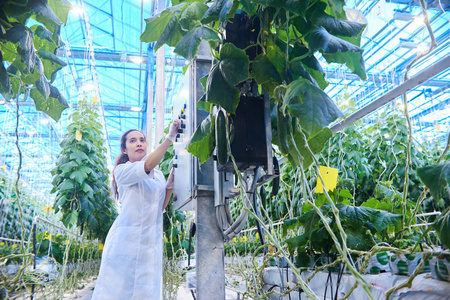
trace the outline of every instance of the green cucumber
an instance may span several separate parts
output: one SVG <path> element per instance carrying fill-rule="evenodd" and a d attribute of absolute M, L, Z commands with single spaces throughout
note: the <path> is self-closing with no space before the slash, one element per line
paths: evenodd
<path fill-rule="evenodd" d="M 278 194 L 279 189 L 280 177 L 280 173 L 279 164 L 277 159 L 274 155 L 273 160 L 274 170 L 274 174 L 277 176 L 272 180 L 272 195 L 275 196 Z"/>
<path fill-rule="evenodd" d="M 278 136 L 279 148 L 281 152 L 285 156 L 289 154 L 289 144 L 287 138 L 288 138 L 289 130 L 289 116 L 284 116 L 282 112 L 281 111 L 281 103 L 278 103 L 277 108 L 277 120 Z"/>
<path fill-rule="evenodd" d="M 265 188 L 263 187 L 265 186 L 261 186 L 260 188 L 260 192 L 261 202 L 264 209 L 266 209 L 266 197 L 267 197 Z"/>
<path fill-rule="evenodd" d="M 225 165 L 228 159 L 227 148 L 226 122 L 225 115 L 223 111 L 219 110 L 217 114 L 215 127 L 216 131 L 216 138 L 217 156 L 217 160 L 219 165 Z"/>

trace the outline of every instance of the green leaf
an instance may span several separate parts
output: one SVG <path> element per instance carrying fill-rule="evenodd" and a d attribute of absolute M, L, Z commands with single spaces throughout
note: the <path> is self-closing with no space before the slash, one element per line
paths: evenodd
<path fill-rule="evenodd" d="M 402 215 L 389 213 L 389 212 L 381 210 L 378 210 L 379 213 L 375 215 L 375 217 L 372 222 L 373 227 L 374 227 L 377 232 L 380 232 L 386 229 L 391 226 L 393 226 L 397 223 L 402 221 Z"/>
<path fill-rule="evenodd" d="M 82 190 L 86 193 L 89 198 L 93 198 L 94 196 L 94 191 L 92 187 L 88 184 L 85 181 L 82 185 Z"/>
<path fill-rule="evenodd" d="M 73 8 L 70 2 L 66 0 L 49 0 L 48 2 L 51 8 L 60 21 L 65 25 L 67 22 L 68 15 L 69 11 Z"/>
<path fill-rule="evenodd" d="M 35 57 L 34 48 L 31 30 L 19 23 L 15 23 L 14 26 L 9 29 L 3 34 L 0 31 L 0 39 L 8 41 L 17 44 L 17 51 L 20 57 L 16 64 L 21 72 L 26 73 L 31 73 L 33 70 L 35 62 Z M 25 67 L 20 68 L 21 64 Z"/>
<path fill-rule="evenodd" d="M 304 227 L 305 233 L 308 237 L 311 237 L 312 232 L 318 227 L 320 219 L 320 217 L 315 210 L 311 210 L 298 217 L 298 218 L 301 223 Z"/>
<path fill-rule="evenodd" d="M 349 205 L 342 204 L 338 204 L 337 207 L 339 211 L 339 216 L 343 223 L 345 222 L 348 225 L 357 229 L 361 229 L 366 223 L 371 221 L 375 215 L 379 214 L 379 211 L 370 208 L 364 207 L 360 207 Z"/>
<path fill-rule="evenodd" d="M 220 41 L 220 39 L 214 31 L 207 27 L 201 25 L 196 27 L 187 33 L 179 42 L 175 47 L 174 52 L 182 56 L 188 60 L 193 60 L 197 53 L 200 44 L 202 40 L 211 41 Z"/>
<path fill-rule="evenodd" d="M 214 106 L 212 103 L 207 102 L 201 99 L 206 99 L 206 93 L 197 103 L 197 109 L 203 110 L 209 113 L 211 113 Z"/>
<path fill-rule="evenodd" d="M 447 212 L 439 217 L 434 226 L 437 232 L 442 243 L 443 244 L 448 248 L 450 248 L 450 210 L 447 210 Z"/>
<path fill-rule="evenodd" d="M 265 54 L 259 54 L 252 62 L 252 78 L 254 78 L 258 84 L 264 85 L 270 94 L 273 94 L 274 87 L 282 83 L 282 79 L 276 68 L 273 64 Z"/>
<path fill-rule="evenodd" d="M 73 181 L 69 179 L 65 179 L 58 187 L 58 191 L 61 192 L 65 191 L 66 190 L 70 190 L 74 188 L 74 181 Z"/>
<path fill-rule="evenodd" d="M 350 249 L 364 251 L 370 250 L 375 244 L 375 243 L 369 234 L 368 234 L 364 231 L 358 230 L 355 228 L 346 228 L 345 232 L 347 236 L 347 245 Z"/>
<path fill-rule="evenodd" d="M 306 69 L 303 65 L 301 61 L 296 61 L 292 63 L 290 63 L 290 69 L 294 75 L 296 75 L 295 79 L 296 78 L 301 77 L 308 80 L 311 83 L 316 86 L 320 88 L 318 83 L 316 81 Z"/>
<path fill-rule="evenodd" d="M 319 50 L 323 53 L 328 53 L 345 52 L 349 51 L 354 52 L 362 52 L 363 49 L 343 39 L 337 37 L 327 32 L 326 28 L 320 27 L 321 28 L 314 29 L 311 33 L 309 39 L 309 47 L 312 52 Z"/>
<path fill-rule="evenodd" d="M 192 29 L 199 21 L 208 9 L 208 7 L 205 3 L 195 2 L 191 4 L 184 10 L 179 19 L 179 23 L 180 23 L 182 29 L 187 31 Z"/>
<path fill-rule="evenodd" d="M 41 49 L 37 51 L 37 55 L 41 58 L 41 60 L 44 66 L 44 73 L 48 80 L 49 78 L 52 82 L 54 78 L 54 74 L 67 64 L 54 54 L 45 50 Z"/>
<path fill-rule="evenodd" d="M 55 13 L 47 2 L 48 1 L 29 1 L 27 6 L 30 9 L 36 14 L 36 20 L 41 23 L 44 24 L 45 27 L 51 31 L 55 31 L 59 28 L 62 23 L 61 21 Z"/>
<path fill-rule="evenodd" d="M 363 80 L 367 79 L 367 75 L 366 75 L 363 57 L 361 52 L 353 52 L 349 51 L 347 52 L 325 53 L 322 54 L 328 63 L 334 63 L 345 64 L 351 71 L 357 75 Z"/>
<path fill-rule="evenodd" d="M 78 211 L 74 210 L 68 214 L 63 220 L 64 225 L 68 228 L 76 224 L 78 217 Z"/>
<path fill-rule="evenodd" d="M 68 108 L 67 102 L 65 100 L 62 96 L 58 95 L 59 91 L 53 87 L 57 91 L 53 92 L 46 100 L 42 94 L 35 89 L 31 90 L 30 96 L 35 101 L 36 110 L 41 111 L 45 113 L 56 121 L 58 121 L 61 115 L 62 111 Z M 58 98 L 53 97 L 54 94 Z"/>
<path fill-rule="evenodd" d="M 71 173 L 69 177 L 80 184 L 82 184 L 84 181 L 88 176 L 86 173 L 78 171 L 75 171 Z"/>
<path fill-rule="evenodd" d="M 433 197 L 435 201 L 439 200 L 444 192 L 445 188 L 450 184 L 450 162 L 445 162 L 447 163 L 431 165 L 419 168 L 418 167 L 417 173 L 419 177 L 422 181 L 430 190 Z"/>
<path fill-rule="evenodd" d="M 78 164 L 74 161 L 69 161 L 69 162 L 64 164 L 60 166 L 61 172 L 62 170 L 62 175 L 65 176 L 71 173 L 74 168 L 78 166 Z"/>
<path fill-rule="evenodd" d="M 230 11 L 233 5 L 233 0 L 216 0 L 208 9 L 201 20 L 202 23 L 205 24 L 215 21 L 226 22 L 227 20 L 227 15 Z"/>
<path fill-rule="evenodd" d="M 283 109 L 287 107 L 291 115 L 297 118 L 303 130 L 304 130 L 311 136 L 313 136 L 320 132 L 321 130 L 339 117 L 344 118 L 343 114 L 336 106 L 327 94 L 312 84 L 307 79 L 299 78 L 288 85 L 286 92 L 283 98 Z"/>
<path fill-rule="evenodd" d="M 209 117 L 205 118 L 197 128 L 186 147 L 187 151 L 191 153 L 195 156 L 199 158 L 200 164 L 202 164 L 208 160 L 211 156 L 215 147 L 215 131 L 214 127 L 215 121 L 215 117 Z"/>
<path fill-rule="evenodd" d="M 345 0 L 326 0 L 327 6 L 326 12 L 329 14 L 334 16 L 339 19 L 345 19 L 345 12 L 343 8 L 345 4 Z"/>
<path fill-rule="evenodd" d="M 79 164 L 83 163 L 83 161 L 89 160 L 88 156 L 83 152 L 78 150 L 76 150 L 70 154 L 70 159 L 72 160 L 76 160 L 78 163 Z"/>
<path fill-rule="evenodd" d="M 319 27 L 323 27 L 328 32 L 333 35 L 352 36 L 357 36 L 362 33 L 362 32 L 367 25 L 363 24 L 346 20 L 339 20 L 333 17 L 326 14 L 322 14 L 314 19 L 315 25 Z"/>
<path fill-rule="evenodd" d="M 165 30 L 167 25 L 175 14 L 179 14 L 183 8 L 188 4 L 183 3 L 178 5 L 166 8 L 159 14 L 147 19 L 145 19 L 146 23 L 146 27 L 140 38 L 141 42 L 146 42 L 148 43 L 155 42 L 158 40 Z"/>
<path fill-rule="evenodd" d="M 240 92 L 235 86 L 237 84 L 249 78 L 248 70 L 249 68 L 249 62 L 248 57 L 244 51 L 229 43 L 226 43 L 222 48 L 220 52 L 220 57 L 218 62 L 212 66 L 207 82 L 207 86 L 206 101 L 212 103 L 222 106 L 227 112 L 234 114 L 239 102 Z"/>
<path fill-rule="evenodd" d="M 184 35 L 185 33 L 182 29 L 178 20 L 179 13 L 175 14 L 174 14 L 167 24 L 157 41 L 154 48 L 155 51 L 166 43 L 169 46 L 174 47 L 178 44 Z M 184 9 L 185 7 L 181 8 Z"/>
<path fill-rule="evenodd" d="M 307 244 L 308 240 L 308 236 L 306 234 L 302 234 L 302 235 L 287 239 L 285 241 L 288 246 L 288 250 L 291 256 L 294 255 L 294 251 L 299 247 L 301 247 Z"/>

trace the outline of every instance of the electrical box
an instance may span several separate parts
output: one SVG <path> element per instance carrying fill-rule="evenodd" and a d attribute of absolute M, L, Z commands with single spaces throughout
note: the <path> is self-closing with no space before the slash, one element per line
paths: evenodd
<path fill-rule="evenodd" d="M 174 97 L 173 108 L 173 119 L 177 118 L 181 120 L 181 127 L 178 131 L 177 137 L 173 144 L 174 191 L 173 194 L 174 199 L 173 204 L 174 209 L 181 210 L 193 210 L 194 208 L 192 200 L 193 196 L 193 190 L 194 184 L 193 180 L 194 160 L 192 154 L 187 152 L 186 147 L 190 137 L 193 134 L 194 126 L 193 110 L 191 106 L 190 95 L 190 83 L 191 79 L 190 72 L 186 72 L 178 94 Z"/>

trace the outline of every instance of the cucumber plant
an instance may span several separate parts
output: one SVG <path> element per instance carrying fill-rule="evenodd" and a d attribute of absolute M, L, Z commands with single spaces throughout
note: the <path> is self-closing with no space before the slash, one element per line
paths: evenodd
<path fill-rule="evenodd" d="M 156 42 L 155 50 L 165 44 L 175 48 L 174 52 L 190 61 L 194 59 L 201 41 L 208 41 L 214 61 L 208 76 L 203 80 L 205 91 L 204 101 L 209 105 L 200 105 L 211 114 L 211 106 L 216 105 L 225 110 L 227 114 L 234 114 L 240 100 L 240 91 L 237 86 L 250 79 L 256 83 L 260 91 L 265 90 L 271 98 L 272 104 L 276 104 L 277 114 L 281 113 L 286 119 L 293 120 L 290 131 L 274 126 L 272 137 L 279 136 L 273 143 L 279 146 L 293 164 L 310 164 L 313 160 L 301 158 L 310 156 L 303 146 L 305 142 L 315 144 L 313 152 L 318 153 L 327 139 L 331 137 L 331 132 L 326 127 L 329 123 L 344 115 L 322 90 L 326 87 L 325 74 L 314 54 L 320 52 L 328 62 L 345 63 L 352 71 L 363 79 L 366 78 L 362 56 L 363 49 L 359 47 L 361 35 L 365 25 L 346 20 L 342 1 L 291 2 L 287 1 L 275 2 L 260 0 L 250 2 L 241 0 L 236 1 L 216 0 L 209 6 L 203 1 L 174 1 L 172 6 L 146 20 L 146 28 L 141 37 L 142 42 Z M 215 124 L 211 122 L 215 116 L 211 115 L 196 130 L 187 148 L 194 155 L 203 163 L 211 156 L 215 147 Z M 254 28 L 256 38 L 255 42 L 242 49 L 227 40 L 225 36 L 225 28 L 230 19 L 238 15 L 246 15 L 250 21 L 260 25 Z"/>
<path fill-rule="evenodd" d="M 98 109 L 86 100 L 79 100 L 77 109 L 70 116 L 72 123 L 68 125 L 68 132 L 60 145 L 62 149 L 55 167 L 52 171 L 53 179 L 52 183 L 53 187 L 51 192 L 56 194 L 54 205 L 55 213 L 62 212 L 61 220 L 67 228 L 76 225 L 80 228 L 82 233 L 86 230 L 91 233 L 93 238 L 105 239 L 110 227 L 117 216 L 116 208 L 110 195 L 110 189 L 108 185 L 108 177 L 109 171 L 106 166 L 106 150 L 101 130 L 102 126 L 98 119 Z"/>
<path fill-rule="evenodd" d="M 67 64 L 55 55 L 56 50 L 64 45 L 60 37 L 61 26 L 67 22 L 68 11 L 72 8 L 70 2 L 66 0 L 51 0 L 47 1 L 33 0 L 8 0 L 0 2 L 0 92 L 7 101 L 14 98 L 19 94 L 25 93 L 25 99 L 29 94 L 34 101 L 36 109 L 45 113 L 56 121 L 60 118 L 62 111 L 68 107 L 67 102 L 58 89 L 51 84 L 55 80 L 57 72 Z M 29 23 L 36 24 L 29 27 Z"/>

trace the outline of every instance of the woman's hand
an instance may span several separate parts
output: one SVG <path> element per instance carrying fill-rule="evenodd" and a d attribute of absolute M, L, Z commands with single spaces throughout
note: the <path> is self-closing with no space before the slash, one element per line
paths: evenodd
<path fill-rule="evenodd" d="M 172 167 L 172 169 L 167 180 L 166 187 L 166 189 L 173 189 L 174 185 L 174 170 Z"/>
<path fill-rule="evenodd" d="M 165 137 L 167 138 L 171 141 L 173 142 L 174 141 L 176 137 L 181 124 L 181 120 L 177 119 L 175 119 L 171 125 L 169 130 L 169 134 Z"/>

